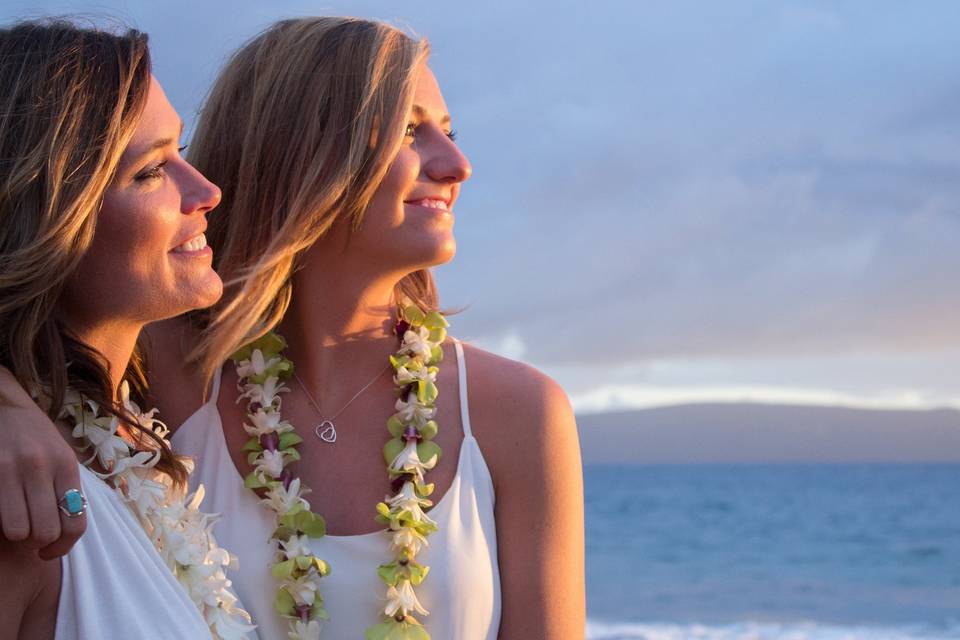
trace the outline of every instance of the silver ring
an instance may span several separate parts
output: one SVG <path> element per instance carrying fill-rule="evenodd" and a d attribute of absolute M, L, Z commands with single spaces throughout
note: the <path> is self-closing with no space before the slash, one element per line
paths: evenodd
<path fill-rule="evenodd" d="M 68 489 L 58 501 L 58 505 L 61 511 L 69 518 L 75 518 L 84 515 L 88 502 L 83 492 L 78 489 Z"/>

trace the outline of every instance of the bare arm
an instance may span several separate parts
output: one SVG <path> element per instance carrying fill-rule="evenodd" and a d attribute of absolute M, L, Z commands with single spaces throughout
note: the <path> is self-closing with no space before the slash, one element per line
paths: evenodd
<path fill-rule="evenodd" d="M 56 427 L 32 400 L 7 369 L 0 366 L 0 431 L 4 444 L 0 451 L 0 530 L 7 541 L 22 543 L 29 548 L 39 549 L 40 558 L 49 559 L 65 554 L 82 535 L 86 527 L 86 517 L 70 518 L 62 517 L 57 502 L 67 489 L 80 488 L 78 461 L 74 451 L 61 435 Z"/>
<path fill-rule="evenodd" d="M 574 416 L 566 396 L 557 383 L 529 367 L 497 358 L 492 367 L 484 366 L 474 380 L 483 390 L 474 396 L 474 382 L 470 383 L 471 396 L 480 398 L 480 406 L 471 403 L 471 413 L 479 418 L 478 437 L 495 480 L 498 553 L 503 604 L 499 640 L 573 640 L 584 637 L 585 619 L 584 538 L 582 469 Z"/>
<path fill-rule="evenodd" d="M 68 489 L 80 487 L 78 462 L 75 453 L 54 425 L 32 400 L 8 369 L 0 367 L 0 437 L 5 445 L 0 450 L 0 532 L 5 539 L 38 550 L 42 559 L 56 558 L 68 552 L 86 529 L 86 517 L 64 518 L 58 507 L 58 501 Z M 195 375 L 189 375 L 183 364 L 184 354 L 190 345 L 186 324 L 180 318 L 150 326 L 145 342 L 147 348 L 152 400 L 161 410 L 160 418 L 173 430 L 201 404 L 202 388 Z"/>

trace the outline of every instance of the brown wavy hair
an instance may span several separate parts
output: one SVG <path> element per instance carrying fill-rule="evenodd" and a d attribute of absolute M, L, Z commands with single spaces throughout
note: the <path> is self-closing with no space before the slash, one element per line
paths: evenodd
<path fill-rule="evenodd" d="M 135 30 L 118 33 L 56 19 L 16 23 L 0 30 L 0 360 L 26 389 L 45 389 L 49 417 L 56 418 L 68 387 L 113 410 L 141 444 L 161 451 L 159 467 L 181 485 L 187 474 L 183 465 L 153 432 L 142 428 L 117 404 L 106 358 L 74 337 L 58 316 L 58 300 L 91 245 L 101 204 L 146 103 L 152 74 L 147 35 Z M 146 385 L 139 349 L 127 366 L 126 376 L 135 398 L 142 400 Z"/>
<path fill-rule="evenodd" d="M 226 285 L 220 303 L 191 317 L 203 331 L 200 344 L 190 356 L 208 381 L 232 352 L 274 327 L 283 317 L 292 296 L 291 278 L 301 255 L 343 217 L 357 229 L 368 204 L 400 148 L 415 89 L 418 72 L 430 52 L 426 40 L 416 40 L 388 24 L 354 18 L 322 17 L 286 20 L 276 23 L 238 50 L 224 67 L 204 106 L 190 148 L 189 162 L 224 190 L 219 214 L 210 219 L 207 235 L 215 257 L 215 267 Z M 432 273 L 423 269 L 402 278 L 394 295 L 399 299 L 405 297 L 432 311 L 439 305 Z"/>

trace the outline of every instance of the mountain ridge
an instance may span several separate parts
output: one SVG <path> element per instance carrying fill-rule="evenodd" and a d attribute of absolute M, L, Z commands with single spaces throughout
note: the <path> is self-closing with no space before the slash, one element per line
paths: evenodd
<path fill-rule="evenodd" d="M 635 410 L 577 415 L 584 463 L 877 463 L 960 462 L 960 410 L 948 408 L 920 409 L 872 409 L 832 406 L 755 403 L 693 403 Z"/>

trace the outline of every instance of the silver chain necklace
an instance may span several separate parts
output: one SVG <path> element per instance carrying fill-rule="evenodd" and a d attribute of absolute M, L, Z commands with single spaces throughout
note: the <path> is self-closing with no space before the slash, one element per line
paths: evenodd
<path fill-rule="evenodd" d="M 334 421 L 339 416 L 362 394 L 382 376 L 384 372 L 390 368 L 390 364 L 383 369 L 351 398 L 345 405 L 330 418 L 325 418 L 317 402 L 310 393 L 305 385 L 294 370 L 294 376 L 306 396 L 320 418 L 321 422 L 315 427 L 315 433 L 318 438 L 324 442 L 329 443 L 335 443 L 337 439 L 337 433 Z"/>

